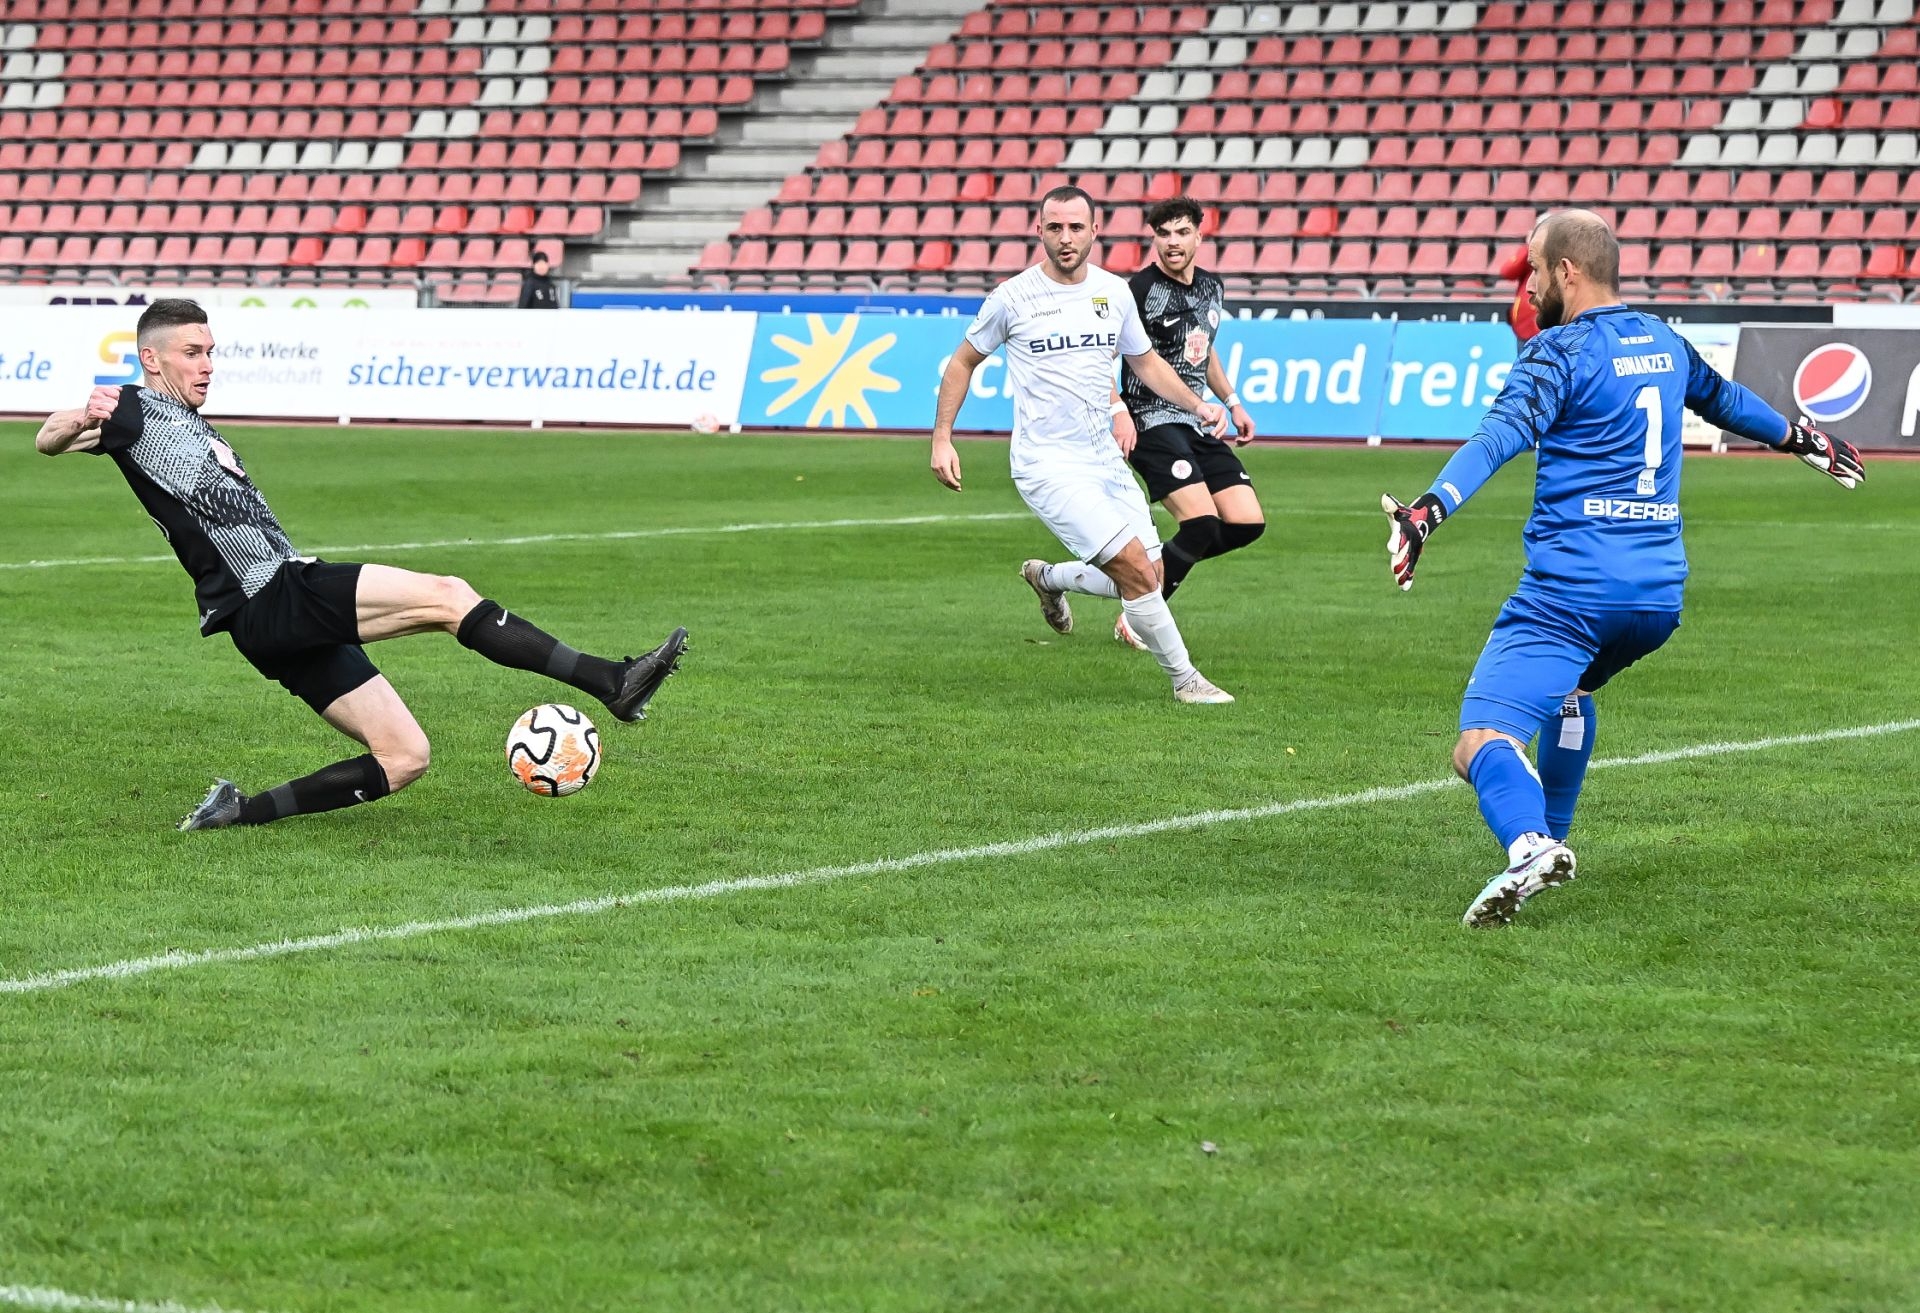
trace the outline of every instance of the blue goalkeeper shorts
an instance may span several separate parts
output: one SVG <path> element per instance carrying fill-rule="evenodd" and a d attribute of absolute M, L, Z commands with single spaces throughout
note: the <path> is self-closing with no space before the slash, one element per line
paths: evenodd
<path fill-rule="evenodd" d="M 1460 713 L 1459 729 L 1494 729 L 1528 743 L 1575 689 L 1594 692 L 1631 664 L 1661 647 L 1680 624 L 1679 610 L 1577 612 L 1537 598 L 1517 594 L 1503 606 L 1470 678 Z"/>

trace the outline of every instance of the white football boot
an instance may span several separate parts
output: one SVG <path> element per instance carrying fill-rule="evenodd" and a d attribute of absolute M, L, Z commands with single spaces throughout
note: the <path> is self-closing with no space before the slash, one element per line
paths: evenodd
<path fill-rule="evenodd" d="M 1188 704 L 1229 704 L 1235 701 L 1233 695 L 1215 686 L 1203 675 L 1196 671 L 1188 680 L 1174 688 L 1174 696 L 1177 701 Z"/>
<path fill-rule="evenodd" d="M 1021 567 L 1022 576 L 1038 597 L 1043 618 L 1054 631 L 1065 635 L 1072 631 L 1073 619 L 1064 592 L 1048 588 L 1043 580 L 1047 562 L 1037 559 L 1028 559 Z"/>
<path fill-rule="evenodd" d="M 1462 923 L 1470 927 L 1485 927 L 1509 924 L 1520 905 L 1541 890 L 1565 883 L 1575 878 L 1576 862 L 1574 853 L 1563 843 L 1551 841 L 1495 877 L 1487 884 L 1465 912 Z"/>
<path fill-rule="evenodd" d="M 1123 611 L 1116 620 L 1113 632 L 1115 640 L 1138 651 L 1151 651 L 1148 647 L 1129 626 Z"/>

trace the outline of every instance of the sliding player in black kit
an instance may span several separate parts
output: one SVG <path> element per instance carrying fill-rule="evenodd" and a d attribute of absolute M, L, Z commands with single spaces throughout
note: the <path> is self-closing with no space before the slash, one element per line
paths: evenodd
<path fill-rule="evenodd" d="M 203 310 L 191 300 L 155 300 L 139 318 L 137 340 L 145 386 L 95 387 L 84 407 L 52 414 L 38 431 L 36 447 L 47 456 L 83 451 L 111 457 L 194 581 L 201 634 L 227 633 L 243 657 L 369 751 L 251 796 L 222 779 L 178 828 L 190 830 L 257 824 L 374 801 L 416 780 L 428 767 L 429 742 L 406 704 L 367 658 L 361 644 L 404 635 L 441 631 L 495 663 L 548 676 L 601 700 L 617 720 L 637 721 L 685 649 L 684 628 L 645 656 L 615 662 L 577 651 L 475 592 L 464 580 L 371 564 L 325 562 L 299 554 L 229 444 L 200 414 L 212 379 L 214 342 Z"/>
<path fill-rule="evenodd" d="M 1178 530 L 1163 549 L 1163 595 L 1170 598 L 1197 562 L 1249 545 L 1265 531 L 1264 514 L 1243 463 L 1227 441 L 1204 434 L 1186 413 L 1170 407 L 1123 365 L 1119 395 L 1129 414 L 1116 417 L 1116 424 L 1131 421 L 1138 435 L 1128 460 L 1146 483 L 1149 500 L 1162 503 L 1178 522 Z M 1241 446 L 1256 436 L 1253 421 L 1233 391 L 1213 345 L 1225 307 L 1221 280 L 1194 264 L 1203 213 L 1194 201 L 1180 196 L 1151 206 L 1145 216 L 1153 235 L 1155 261 L 1128 280 L 1154 349 L 1197 394 L 1210 387 L 1228 408 Z M 1115 638 L 1138 647 L 1122 616 L 1115 626 Z"/>

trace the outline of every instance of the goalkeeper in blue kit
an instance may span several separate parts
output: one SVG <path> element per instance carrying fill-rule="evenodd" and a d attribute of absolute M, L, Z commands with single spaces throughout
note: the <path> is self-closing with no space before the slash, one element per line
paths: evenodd
<path fill-rule="evenodd" d="M 1679 626 L 1686 567 L 1679 502 L 1682 407 L 1733 433 L 1799 457 L 1850 489 L 1865 476 L 1857 450 L 1804 424 L 1791 424 L 1752 392 L 1719 376 L 1667 323 L 1622 305 L 1618 293 L 1618 244 L 1600 217 L 1578 210 L 1551 214 L 1530 235 L 1531 291 L 1542 331 L 1525 346 L 1488 415 L 1424 494 L 1407 506 L 1385 495 L 1391 565 L 1400 588 L 1410 588 L 1425 540 L 1507 461 L 1530 447 L 1538 452 L 1535 499 L 1524 533 L 1526 564 L 1518 589 L 1501 610 L 1466 688 L 1452 764 L 1475 788 L 1483 817 L 1507 852 L 1508 865 L 1487 884 L 1462 918 L 1470 926 L 1504 925 L 1532 894 L 1574 878 L 1575 856 L 1565 843 L 1595 740 L 1594 693 L 1620 671 L 1660 647 Z M 1538 735 L 1537 766 L 1526 755 Z"/>

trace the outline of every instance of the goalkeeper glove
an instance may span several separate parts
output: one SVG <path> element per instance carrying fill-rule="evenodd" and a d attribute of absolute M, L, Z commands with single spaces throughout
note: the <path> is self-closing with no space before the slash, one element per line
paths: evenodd
<path fill-rule="evenodd" d="M 1811 466 L 1832 478 L 1846 488 L 1851 489 L 1866 477 L 1860 454 L 1850 443 L 1834 438 L 1815 428 L 1803 417 L 1801 423 L 1790 425 L 1786 439 L 1778 449 L 1798 456 Z"/>
<path fill-rule="evenodd" d="M 1443 503 L 1435 494 L 1422 494 L 1411 506 L 1403 505 L 1390 495 L 1382 494 L 1381 508 L 1389 516 L 1391 527 L 1388 543 L 1390 565 L 1399 589 L 1410 590 L 1417 562 L 1426 539 L 1448 514 Z"/>

